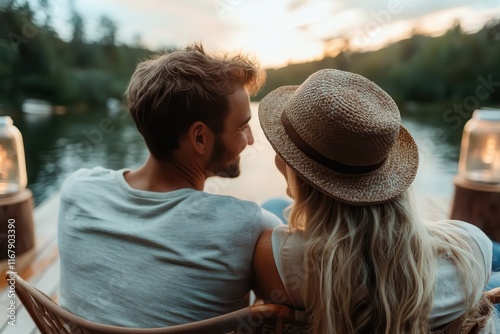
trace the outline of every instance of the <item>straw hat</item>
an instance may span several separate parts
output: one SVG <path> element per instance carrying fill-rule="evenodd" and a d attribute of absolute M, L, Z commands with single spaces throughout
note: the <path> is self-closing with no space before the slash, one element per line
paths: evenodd
<path fill-rule="evenodd" d="M 276 152 L 290 167 L 310 184 L 326 194 L 340 201 L 354 205 L 366 205 L 387 202 L 407 189 L 414 179 L 418 168 L 418 149 L 412 137 L 402 125 L 398 107 L 390 96 L 373 82 L 357 74 L 331 69 L 326 69 L 313 73 L 301 86 L 283 86 L 273 91 L 263 98 L 259 105 L 259 119 L 264 132 Z"/>

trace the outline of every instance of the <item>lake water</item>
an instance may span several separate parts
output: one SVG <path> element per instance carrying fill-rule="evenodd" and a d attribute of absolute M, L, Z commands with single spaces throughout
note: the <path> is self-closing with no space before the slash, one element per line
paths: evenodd
<path fill-rule="evenodd" d="M 98 165 L 115 169 L 127 167 L 133 168 L 139 166 L 145 159 L 148 153 L 141 137 L 131 119 L 125 111 L 110 113 L 103 109 L 90 112 L 70 112 L 60 115 L 40 116 L 17 113 L 13 115 L 14 123 L 22 132 L 24 140 L 28 173 L 28 187 L 33 191 L 36 205 L 58 190 L 65 177 L 70 173 L 81 167 L 93 167 Z M 415 113 L 410 117 L 404 117 L 403 122 L 417 141 L 420 151 L 420 168 L 413 188 L 418 192 L 451 197 L 453 190 L 453 178 L 457 171 L 460 138 L 463 125 L 456 129 L 435 116 L 423 117 Z M 251 124 L 257 143 L 242 153 L 252 165 L 243 169 L 241 178 L 249 180 L 239 184 L 239 180 L 223 181 L 212 181 L 208 186 L 210 192 L 238 194 L 249 194 L 248 185 L 267 187 L 265 192 L 261 191 L 259 197 L 245 196 L 253 200 L 282 193 L 284 181 L 262 180 L 263 175 L 270 175 L 268 171 L 273 168 L 273 154 L 259 127 L 257 117 L 257 103 L 252 103 L 253 118 Z"/>

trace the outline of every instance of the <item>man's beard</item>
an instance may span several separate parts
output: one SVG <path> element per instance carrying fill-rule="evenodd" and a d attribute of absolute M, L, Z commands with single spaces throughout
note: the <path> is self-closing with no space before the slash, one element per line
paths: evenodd
<path fill-rule="evenodd" d="M 239 156 L 234 159 L 228 164 L 228 157 L 227 150 L 222 140 L 219 136 L 216 136 L 214 142 L 214 147 L 212 155 L 210 161 L 210 168 L 211 175 L 226 178 L 237 178 L 240 174 L 240 158 Z"/>
<path fill-rule="evenodd" d="M 236 161 L 233 161 L 230 165 L 223 168 L 219 170 L 215 170 L 215 176 L 217 176 L 225 178 L 235 178 L 239 176 L 240 174 L 240 158 L 238 157 Z"/>

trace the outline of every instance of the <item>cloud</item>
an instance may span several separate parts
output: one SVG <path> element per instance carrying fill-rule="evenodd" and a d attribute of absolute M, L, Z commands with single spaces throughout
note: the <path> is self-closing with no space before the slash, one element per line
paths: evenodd
<path fill-rule="evenodd" d="M 300 8 L 308 3 L 312 2 L 312 0 L 292 0 L 288 6 L 287 9 L 288 11 L 292 12 L 295 10 Z"/>
<path fill-rule="evenodd" d="M 387 9 L 394 6 L 401 7 L 401 11 L 393 18 L 398 19 L 415 18 L 437 11 L 449 8 L 465 6 L 479 8 L 495 8 L 500 6 L 500 0 L 421 0 L 417 1 L 413 0 L 338 0 L 339 5 L 345 8 L 349 7 L 358 9 L 368 14 Z"/>
<path fill-rule="evenodd" d="M 220 48 L 224 42 L 233 38 L 234 31 L 226 28 L 217 15 L 215 7 L 210 1 L 198 0 L 192 0 L 188 2 L 184 2 L 173 0 L 143 0 L 139 2 L 130 0 L 86 0 L 85 3 L 81 2 L 79 10 L 88 17 L 97 17 L 99 12 L 108 15 L 117 23 L 119 34 L 122 40 L 130 41 L 134 35 L 140 34 L 144 43 L 149 47 L 154 49 L 166 46 L 183 46 L 196 41 L 204 41 L 211 48 Z"/>

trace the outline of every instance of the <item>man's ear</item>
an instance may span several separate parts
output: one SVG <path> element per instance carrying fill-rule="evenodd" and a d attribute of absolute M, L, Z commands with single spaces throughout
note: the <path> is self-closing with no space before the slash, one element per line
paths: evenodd
<path fill-rule="evenodd" d="M 209 146 L 212 140 L 213 135 L 211 131 L 205 123 L 198 121 L 191 125 L 189 129 L 187 134 L 188 136 L 188 140 L 196 152 L 200 154 L 206 154 L 209 150 Z"/>

